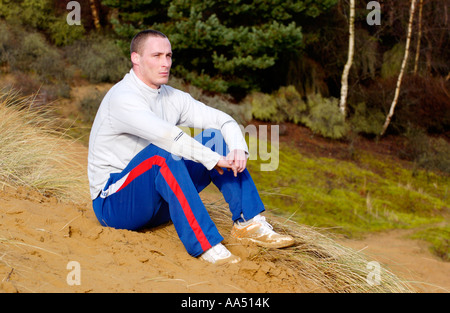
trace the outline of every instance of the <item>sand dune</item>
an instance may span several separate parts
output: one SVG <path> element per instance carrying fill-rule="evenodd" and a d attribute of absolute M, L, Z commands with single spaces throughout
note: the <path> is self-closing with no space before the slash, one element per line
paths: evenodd
<path fill-rule="evenodd" d="M 229 238 L 231 224 L 226 217 L 217 224 L 228 248 L 243 259 L 241 263 L 219 266 L 211 265 L 188 255 L 178 237 L 172 223 L 153 229 L 148 229 L 137 232 L 100 227 L 89 202 L 76 204 L 60 201 L 24 187 L 16 188 L 5 187 L 0 192 L 0 292 L 38 292 L 42 293 L 101 292 L 147 292 L 232 293 L 249 292 L 266 293 L 331 292 L 336 291 L 307 278 L 307 274 L 301 273 L 278 257 L 270 250 L 263 250 L 253 246 L 245 246 Z M 368 260 L 376 260 L 387 265 L 408 281 L 413 281 L 413 287 L 420 292 L 448 292 L 450 288 L 450 264 L 436 259 L 419 241 L 402 238 L 398 232 L 375 235 L 370 235 L 366 240 L 341 240 L 342 245 L 372 253 Z M 205 203 L 219 202 L 220 195 L 212 186 L 200 194 Z M 79 152 L 79 162 L 83 162 L 86 150 Z M 215 206 L 207 206 L 211 211 Z M 80 145 L 77 149 L 86 149 Z"/>
<path fill-rule="evenodd" d="M 267 261 L 257 260 L 258 248 L 246 247 L 226 239 L 227 244 L 233 252 L 241 256 L 244 260 L 238 264 L 215 266 L 191 257 L 187 254 L 177 236 L 174 227 L 170 224 L 154 229 L 137 232 L 104 228 L 99 225 L 89 205 L 74 205 L 61 203 L 25 189 L 19 189 L 18 191 L 6 190 L 1 193 L 0 208 L 0 290 L 9 292 L 214 292 L 306 292 L 315 287 L 300 279 L 293 270 Z M 70 261 L 78 262 L 80 270 L 80 284 L 70 285 L 73 267 L 66 268 Z"/>

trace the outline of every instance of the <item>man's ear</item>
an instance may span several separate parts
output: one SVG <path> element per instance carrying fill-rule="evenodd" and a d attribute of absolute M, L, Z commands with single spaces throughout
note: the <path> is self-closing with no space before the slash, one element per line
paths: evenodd
<path fill-rule="evenodd" d="M 134 52 L 132 52 L 131 56 L 131 60 L 134 66 L 135 65 L 139 65 L 140 59 L 140 55 L 138 53 Z"/>

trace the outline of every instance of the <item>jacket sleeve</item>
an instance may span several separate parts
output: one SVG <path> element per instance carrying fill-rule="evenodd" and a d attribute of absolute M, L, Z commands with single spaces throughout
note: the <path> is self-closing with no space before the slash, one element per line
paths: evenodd
<path fill-rule="evenodd" d="M 134 95 L 128 95 L 124 93 L 113 99 L 108 113 L 111 126 L 116 132 L 130 134 L 147 140 L 159 147 L 179 157 L 181 157 L 201 163 L 210 170 L 216 165 L 220 158 L 219 154 L 204 146 L 185 133 L 178 127 L 171 124 L 155 115 L 148 106 L 144 98 L 138 98 Z"/>
<path fill-rule="evenodd" d="M 193 128 L 206 129 L 211 128 L 220 130 L 230 151 L 235 149 L 244 150 L 248 155 L 248 148 L 239 125 L 231 116 L 219 110 L 206 105 L 201 102 L 196 100 L 186 93 L 180 92 L 183 96 L 181 117 L 179 123 L 180 126 L 195 127 Z"/>

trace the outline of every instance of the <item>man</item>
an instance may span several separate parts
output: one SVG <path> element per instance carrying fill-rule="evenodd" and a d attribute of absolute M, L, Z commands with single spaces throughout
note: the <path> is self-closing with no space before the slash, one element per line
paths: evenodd
<path fill-rule="evenodd" d="M 171 220 L 181 240 L 189 254 L 215 264 L 240 261 L 238 257 L 233 255 L 221 244 L 223 240 L 200 198 L 199 192 L 212 182 L 219 188 L 228 204 L 234 221 L 232 236 L 239 239 L 252 241 L 268 247 L 285 247 L 293 244 L 293 237 L 278 235 L 259 213 L 265 210 L 254 184 L 246 168 L 248 148 L 237 123 L 228 115 L 195 100 L 188 94 L 167 86 L 172 62 L 171 44 L 166 36 L 158 31 L 148 30 L 138 33 L 133 39 L 131 45 L 131 59 L 133 66 L 130 72 L 106 94 L 99 108 L 92 127 L 89 143 L 88 174 L 94 211 L 102 226 L 133 230 L 160 225 Z M 177 125 L 207 129 L 194 139 L 182 131 Z"/>

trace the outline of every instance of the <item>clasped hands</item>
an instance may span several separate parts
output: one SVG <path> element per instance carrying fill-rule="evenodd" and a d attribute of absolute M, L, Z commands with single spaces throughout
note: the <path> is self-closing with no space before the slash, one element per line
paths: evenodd
<path fill-rule="evenodd" d="M 245 150 L 239 150 L 235 149 L 229 153 L 226 157 L 222 155 L 218 162 L 214 168 L 222 175 L 224 172 L 224 168 L 229 171 L 233 171 L 235 177 L 237 177 L 237 173 L 241 173 L 245 170 L 247 162 L 247 158 Z"/>

